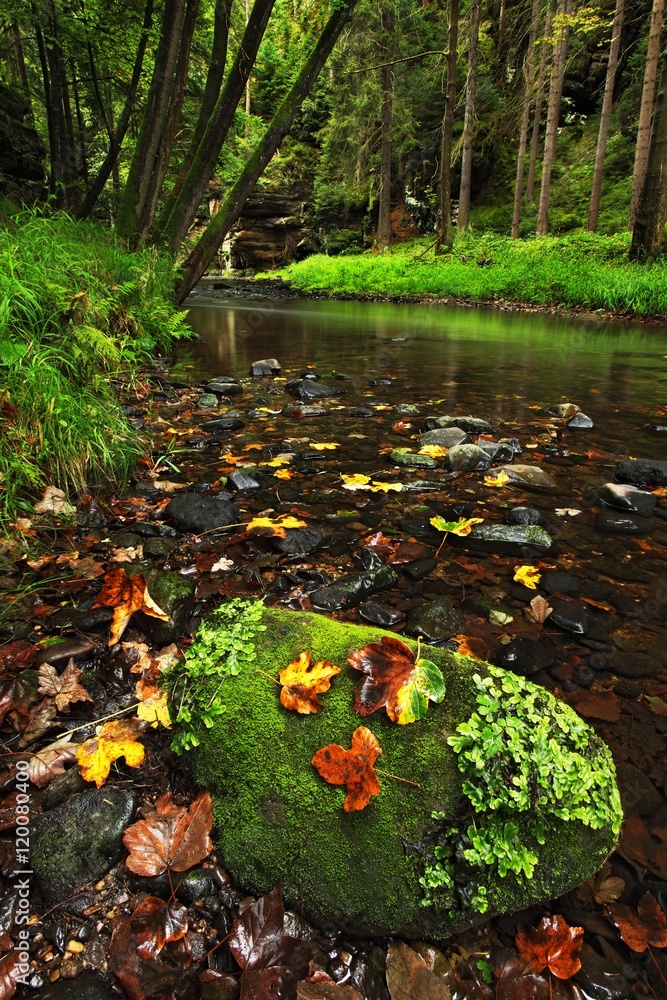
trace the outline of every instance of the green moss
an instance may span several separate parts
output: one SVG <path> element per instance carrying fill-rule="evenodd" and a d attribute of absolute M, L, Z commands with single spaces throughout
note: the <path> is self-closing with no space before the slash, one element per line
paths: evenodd
<path fill-rule="evenodd" d="M 427 655 L 443 671 L 448 693 L 442 705 L 430 705 L 426 718 L 410 726 L 396 726 L 381 712 L 362 720 L 350 711 L 358 675 L 345 667 L 349 652 L 387 634 L 381 630 L 343 624 L 318 615 L 262 609 L 261 622 L 267 631 L 256 636 L 254 661 L 245 662 L 236 676 L 223 675 L 219 695 L 223 710 L 210 729 L 198 727 L 199 746 L 183 758 L 197 784 L 209 787 L 214 795 L 218 849 L 224 864 L 245 890 L 261 894 L 281 884 L 287 902 L 320 926 L 335 925 L 366 933 L 443 936 L 476 922 L 479 916 L 464 899 L 450 915 L 450 905 L 423 906 L 424 891 L 420 881 L 439 826 L 431 818 L 434 811 L 447 817 L 448 826 L 466 830 L 473 813 L 463 791 L 463 776 L 447 740 L 478 706 L 475 673 L 486 673 L 485 665 L 442 649 L 429 648 Z M 489 869 L 470 886 L 473 896 L 483 884 L 489 903 L 488 915 L 525 906 L 544 896 L 557 895 L 593 874 L 613 847 L 615 838 L 609 827 L 594 831 L 580 822 L 555 819 L 546 846 L 534 845 L 539 858 L 532 880 L 510 873 L 503 879 Z M 352 733 L 362 722 L 375 734 L 383 750 L 378 767 L 420 784 L 419 789 L 380 776 L 382 791 L 363 811 L 347 814 L 341 808 L 345 790 L 324 783 L 310 763 L 315 751 L 333 742 L 349 748 Z M 281 708 L 276 685 L 269 679 L 307 648 L 315 660 L 328 659 L 343 668 L 324 697 L 325 710 L 305 717 Z M 516 813 L 521 839 L 532 846 L 534 838 L 526 816 Z M 196 662 L 198 641 L 188 655 Z"/>

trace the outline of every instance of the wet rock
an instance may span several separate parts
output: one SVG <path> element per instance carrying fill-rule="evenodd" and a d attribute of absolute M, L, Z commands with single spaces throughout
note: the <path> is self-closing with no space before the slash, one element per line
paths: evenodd
<path fill-rule="evenodd" d="M 434 418 L 435 422 L 435 427 L 442 428 L 457 427 L 466 432 L 475 434 L 492 433 L 495 428 L 485 420 L 471 416 L 461 416 L 457 417 L 444 415 Z"/>
<path fill-rule="evenodd" d="M 37 668 L 47 662 L 54 666 L 65 666 L 70 658 L 78 659 L 87 656 L 96 650 L 96 644 L 84 637 L 77 637 L 53 644 L 41 649 L 37 654 L 34 661 L 34 667 Z"/>
<path fill-rule="evenodd" d="M 240 416 L 230 414 L 225 416 L 208 421 L 202 425 L 204 430 L 212 433 L 229 432 L 243 428 L 246 425 Z"/>
<path fill-rule="evenodd" d="M 641 486 L 656 487 L 667 486 L 667 461 L 644 459 L 637 459 L 618 463 L 615 468 L 615 477 L 618 482 Z"/>
<path fill-rule="evenodd" d="M 548 602 L 553 609 L 548 621 L 565 631 L 580 635 L 584 635 L 590 630 L 594 623 L 594 618 L 586 605 L 576 600 L 569 601 L 553 598 Z"/>
<path fill-rule="evenodd" d="M 510 482 L 524 487 L 528 489 L 543 490 L 554 490 L 558 488 L 556 483 L 553 478 L 540 467 L 518 464 L 506 465 L 498 467 L 497 472 L 504 471 L 509 478 Z"/>
<path fill-rule="evenodd" d="M 139 534 L 135 532 L 126 531 L 122 531 L 110 537 L 110 542 L 113 547 L 129 548 L 130 547 L 134 548 L 141 543 L 141 538 Z"/>
<path fill-rule="evenodd" d="M 474 541 L 483 543 L 492 550 L 505 551 L 527 548 L 539 553 L 547 552 L 551 548 L 552 542 L 551 536 L 542 528 L 536 525 L 492 524 L 473 525 L 469 538 Z"/>
<path fill-rule="evenodd" d="M 389 457 L 391 462 L 401 467 L 408 468 L 421 468 L 428 469 L 437 468 L 438 464 L 436 460 L 427 455 L 423 455 L 415 452 L 400 449 L 392 452 Z"/>
<path fill-rule="evenodd" d="M 491 461 L 510 462 L 513 460 L 515 452 L 506 442 L 495 442 L 478 440 L 477 447 L 486 453 L 489 457 Z"/>
<path fill-rule="evenodd" d="M 449 428 L 437 428 L 421 434 L 420 439 L 420 447 L 430 445 L 434 445 L 446 448 L 452 448 L 458 445 L 471 443 L 471 437 L 464 431 L 455 427 Z"/>
<path fill-rule="evenodd" d="M 252 363 L 250 369 L 250 375 L 253 377 L 262 377 L 278 375 L 282 369 L 280 364 L 276 358 L 270 359 L 263 359 Z"/>
<path fill-rule="evenodd" d="M 608 483 L 599 488 L 598 497 L 600 503 L 607 507 L 638 514 L 644 517 L 652 516 L 657 503 L 657 498 L 651 493 L 633 486 L 613 483 Z"/>
<path fill-rule="evenodd" d="M 569 402 L 549 406 L 547 409 L 547 413 L 562 419 L 570 419 L 580 412 L 580 407 L 576 404 Z"/>
<path fill-rule="evenodd" d="M 213 497 L 186 492 L 174 498 L 167 506 L 165 510 L 166 516 L 175 520 L 182 529 L 198 533 L 218 528 L 222 529 L 230 525 L 238 523 L 240 519 L 239 509 L 232 503 Z"/>
<path fill-rule="evenodd" d="M 591 429 L 595 426 L 593 420 L 588 416 L 582 412 L 579 412 L 568 420 L 566 425 L 568 429 L 575 430 L 580 430 Z"/>
<path fill-rule="evenodd" d="M 86 970 L 72 979 L 66 979 L 62 978 L 53 983 L 46 982 L 34 995 L 39 996 L 40 1000 L 118 1000 L 119 995 L 116 989 L 105 979 L 95 973 Z"/>
<path fill-rule="evenodd" d="M 447 597 L 440 597 L 417 606 L 409 612 L 405 629 L 406 634 L 416 638 L 420 637 L 427 642 L 439 642 L 450 638 L 461 631 L 463 620 L 461 616 Z"/>
<path fill-rule="evenodd" d="M 134 532 L 138 535 L 144 538 L 151 538 L 155 537 L 166 538 L 179 538 L 179 532 L 173 527 L 162 522 L 156 522 L 142 521 L 134 525 Z M 225 498 L 222 493 L 218 495 L 220 499 Z M 202 484 L 199 484 L 199 488 L 202 488 Z"/>
<path fill-rule="evenodd" d="M 355 408 L 351 410 L 349 415 L 354 418 L 369 418 L 375 416 L 375 411 L 369 406 L 361 406 Z"/>
<path fill-rule="evenodd" d="M 59 629 L 74 628 L 84 633 L 107 625 L 113 617 L 113 609 L 104 607 L 87 609 L 63 608 L 55 612 L 48 620 L 49 629 Z"/>
<path fill-rule="evenodd" d="M 371 624 L 386 628 L 395 624 L 404 619 L 404 615 L 396 609 L 383 605 L 373 601 L 370 601 L 360 606 L 358 610 L 360 617 Z"/>
<path fill-rule="evenodd" d="M 549 595 L 556 593 L 568 595 L 577 595 L 581 592 L 582 586 L 582 581 L 576 577 L 566 572 L 555 572 L 542 575 L 541 585 Z"/>
<path fill-rule="evenodd" d="M 145 557 L 152 558 L 166 558 L 176 549 L 177 544 L 173 539 L 157 537 L 150 537 L 143 544 L 143 553 Z"/>
<path fill-rule="evenodd" d="M 206 385 L 205 389 L 207 393 L 213 394 L 217 397 L 229 397 L 242 394 L 243 390 L 242 386 L 235 382 L 221 382 L 215 381 Z"/>
<path fill-rule="evenodd" d="M 544 518 L 540 511 L 524 506 L 516 506 L 507 514 L 507 523 L 517 525 L 542 525 Z"/>
<path fill-rule="evenodd" d="M 361 546 L 355 554 L 354 559 L 355 566 L 364 571 L 377 569 L 384 565 L 384 561 L 380 556 L 377 550 L 368 546 Z"/>
<path fill-rule="evenodd" d="M 514 437 L 508 438 L 501 438 L 498 443 L 506 446 L 512 451 L 513 455 L 518 455 L 522 453 L 522 447 L 518 439 Z"/>
<path fill-rule="evenodd" d="M 473 444 L 462 444 L 450 448 L 447 454 L 447 463 L 450 469 L 454 471 L 464 472 L 477 471 L 484 471 L 490 467 L 492 459 L 485 451 Z"/>
<path fill-rule="evenodd" d="M 573 982 L 581 988 L 581 995 L 587 998 L 593 998 L 603 1000 L 624 1000 L 634 994 L 626 977 L 620 972 L 611 970 L 607 958 L 602 956 L 589 945 L 584 944 L 579 954 L 582 966 L 573 978 Z"/>
<path fill-rule="evenodd" d="M 440 940 L 503 912 L 515 912 L 578 886 L 601 865 L 618 838 L 608 826 L 600 830 L 549 815 L 546 845 L 530 843 L 538 858 L 532 878 L 500 878 L 491 866 L 482 866 L 471 878 L 482 878 L 491 905 L 483 917 L 465 904 L 424 906 L 423 851 L 432 836 L 434 802 L 443 814 L 443 830 L 455 826 L 461 809 L 463 776 L 446 738 L 475 711 L 478 689 L 474 674 L 486 674 L 488 667 L 440 647 L 421 648 L 421 653 L 442 670 L 448 694 L 442 704 L 430 704 L 427 715 L 415 725 L 391 725 L 383 711 L 359 721 L 349 711 L 361 675 L 358 671 L 343 668 L 324 697 L 326 710 L 308 719 L 284 711 L 277 698 L 256 698 L 256 669 L 275 671 L 276 663 L 288 663 L 308 648 L 316 661 L 325 658 L 344 667 L 350 652 L 389 635 L 378 629 L 353 625 L 323 616 L 263 607 L 261 622 L 267 628 L 254 639 L 257 660 L 224 685 L 227 709 L 210 730 L 201 725 L 201 743 L 186 756 L 192 784 L 211 788 L 216 807 L 216 848 L 236 886 L 257 896 L 281 884 L 286 904 L 315 926 L 339 927 L 344 933 Z M 358 721 L 377 733 L 384 753 L 379 763 L 419 784 L 417 788 L 379 776 L 381 790 L 360 813 L 343 811 L 344 790 L 323 782 L 310 762 L 317 751 L 332 742 L 347 748 Z M 597 767 L 599 787 L 591 790 L 591 801 L 610 801 L 615 787 L 612 757 L 591 729 L 586 758 Z M 546 692 L 540 695 L 540 713 L 560 739 L 554 713 L 580 728 L 581 719 Z M 520 843 L 525 843 L 531 815 L 508 810 L 507 816 L 518 823 Z M 471 873 L 454 855 L 455 880 L 470 886 Z M 523 754 L 531 748 L 532 730 L 528 727 L 520 739 Z M 377 968 L 366 948 L 358 953 L 366 965 Z M 524 695 L 518 694 L 514 711 L 520 717 Z M 404 639 L 416 653 L 418 643 Z M 565 788 L 565 809 L 571 791 Z M 510 752 L 508 768 L 516 763 Z M 620 809 L 613 814 L 620 824 Z"/>
<path fill-rule="evenodd" d="M 368 596 L 396 585 L 398 578 L 394 570 L 387 566 L 383 566 L 379 569 L 357 574 L 352 574 L 341 577 L 332 584 L 314 591 L 311 595 L 311 601 L 314 607 L 322 610 L 333 611 L 357 606 Z"/>
<path fill-rule="evenodd" d="M 164 620 L 150 616 L 142 612 L 134 612 L 133 623 L 151 640 L 158 645 L 167 645 L 182 637 L 194 605 L 195 584 L 193 580 L 175 572 L 139 566 L 126 567 L 126 575 L 132 576 L 139 572 L 143 574 L 152 600 L 168 617 Z"/>
<path fill-rule="evenodd" d="M 518 638 L 502 648 L 496 661 L 499 666 L 525 677 L 529 677 L 554 665 L 556 661 L 556 657 L 543 641 L 536 641 L 525 638 Z"/>
<path fill-rule="evenodd" d="M 60 775 L 59 775 L 47 786 L 42 795 L 41 802 L 42 810 L 46 812 L 67 801 L 73 795 L 90 789 L 90 784 L 83 779 L 77 767 L 72 767 Z"/>
<path fill-rule="evenodd" d="M 311 419 L 327 415 L 327 409 L 320 406 L 310 406 L 296 403 L 298 404 L 288 404 L 283 407 L 282 413 L 287 416 L 293 419 Z"/>
<path fill-rule="evenodd" d="M 265 480 L 261 473 L 246 471 L 248 470 L 236 470 L 227 477 L 227 486 L 237 492 L 260 489 L 265 486 Z"/>
<path fill-rule="evenodd" d="M 179 901 L 186 906 L 192 906 L 195 902 L 213 894 L 214 890 L 214 884 L 210 875 L 205 871 L 199 868 L 195 868 L 181 876 L 172 877 L 176 885 L 176 895 Z"/>
<path fill-rule="evenodd" d="M 119 860 L 122 850 L 122 833 L 132 820 L 135 800 L 131 792 L 112 787 L 107 787 L 79 794 L 60 806 L 33 819 L 31 834 L 31 861 L 35 874 L 35 881 L 45 904 L 53 907 L 66 900 L 86 884 L 98 881 Z"/>
<path fill-rule="evenodd" d="M 196 405 L 198 409 L 216 408 L 219 404 L 218 396 L 213 393 L 204 392 L 198 397 Z"/>
<path fill-rule="evenodd" d="M 324 538 L 323 534 L 319 529 L 311 527 L 288 529 L 284 538 L 273 538 L 273 545 L 278 551 L 286 555 L 295 556 L 305 556 L 317 550 L 322 544 Z"/>
<path fill-rule="evenodd" d="M 650 780 L 642 771 L 627 763 L 620 763 L 617 767 L 617 776 L 625 816 L 632 816 L 651 817 L 663 805 L 663 798 Z"/>
<path fill-rule="evenodd" d="M 654 433 L 667 433 L 667 425 L 655 424 L 649 424 L 644 428 L 648 431 Z"/>
<path fill-rule="evenodd" d="M 285 390 L 297 398 L 305 402 L 310 402 L 314 400 L 336 397 L 342 394 L 342 390 L 310 379 L 303 379 L 299 380 L 295 380 L 285 385 Z"/>
<path fill-rule="evenodd" d="M 663 669 L 659 660 L 645 653 L 622 650 L 615 650 L 610 653 L 598 653 L 590 656 L 588 662 L 595 670 L 607 671 L 624 677 L 633 679 L 654 677 L 660 675 Z"/>
<path fill-rule="evenodd" d="M 438 564 L 435 558 L 429 557 L 424 557 L 403 566 L 403 571 L 408 578 L 416 582 L 423 579 L 436 568 Z"/>
<path fill-rule="evenodd" d="M 418 416 L 420 412 L 419 408 L 413 404 L 396 404 L 393 409 L 400 416 Z"/>
<path fill-rule="evenodd" d="M 595 525 L 598 530 L 606 533 L 627 534 L 647 534 L 653 531 L 654 525 L 650 519 L 630 513 L 623 513 L 610 510 L 602 510 L 597 513 Z"/>

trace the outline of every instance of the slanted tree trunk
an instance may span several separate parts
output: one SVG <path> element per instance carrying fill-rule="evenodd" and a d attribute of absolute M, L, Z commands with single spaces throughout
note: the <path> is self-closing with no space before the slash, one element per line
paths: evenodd
<path fill-rule="evenodd" d="M 387 249 L 391 241 L 391 193 L 392 171 L 392 144 L 391 135 L 393 104 L 394 68 L 390 65 L 383 65 L 381 71 L 382 108 L 381 113 L 381 155 L 379 197 L 379 210 L 376 242 L 379 249 Z M 381 26 L 385 35 L 390 37 L 393 25 L 391 11 L 385 9 L 381 16 Z M 390 59 L 388 41 L 382 47 L 383 59 Z"/>
<path fill-rule="evenodd" d="M 566 16 L 571 12 L 573 0 L 559 0 L 558 15 L 558 34 L 554 46 L 543 160 L 540 199 L 537 223 L 537 235 L 546 235 L 548 228 L 548 210 L 550 193 L 551 175 L 555 159 L 556 145 L 561 107 L 563 86 L 570 29 Z"/>
<path fill-rule="evenodd" d="M 644 77 L 640 109 L 631 194 L 628 229 L 634 232 L 639 200 L 644 184 L 648 161 L 651 138 L 651 122 L 655 99 L 655 91 L 658 72 L 663 21 L 665 12 L 665 0 L 653 0 Z"/>
<path fill-rule="evenodd" d="M 178 302 L 183 301 L 201 277 L 223 241 L 237 220 L 250 193 L 290 128 L 304 100 L 310 93 L 343 28 L 349 20 L 359 0 L 341 0 L 324 27 L 315 46 L 260 141 L 249 158 L 239 177 L 226 196 L 218 212 L 211 221 L 181 268 L 181 278 L 177 288 Z"/>
<path fill-rule="evenodd" d="M 654 257 L 665 250 L 667 244 L 665 240 L 665 227 L 667 223 L 667 53 L 663 58 L 661 73 L 653 119 L 650 145 L 644 185 L 640 195 L 630 254 L 631 259 L 642 259 Z"/>
<path fill-rule="evenodd" d="M 453 243 L 453 235 L 451 201 L 451 169 L 453 121 L 456 97 L 457 44 L 458 38 L 459 0 L 450 0 L 449 13 L 447 85 L 442 131 L 440 175 L 440 190 L 438 228 L 435 250 L 439 253 L 452 248 Z"/>
<path fill-rule="evenodd" d="M 114 137 L 101 166 L 76 213 L 78 218 L 87 218 L 96 204 L 109 177 L 116 168 L 121 146 L 129 125 L 136 100 L 143 64 L 144 57 L 152 22 L 154 0 L 147 0 L 144 12 L 142 31 L 135 58 L 131 80 L 122 112 L 116 129 L 112 129 Z"/>
<path fill-rule="evenodd" d="M 539 145 L 541 121 L 546 75 L 550 50 L 548 39 L 551 32 L 553 17 L 551 9 L 547 9 L 543 36 L 541 46 L 540 62 L 535 97 L 535 104 L 528 173 L 526 184 L 525 201 L 529 204 L 533 202 L 534 197 L 537 157 Z"/>
<path fill-rule="evenodd" d="M 619 55 L 624 12 L 624 0 L 616 0 L 616 6 L 608 62 L 598 138 L 587 227 L 590 232 L 596 232 L 598 227 L 602 183 L 607 140 L 610 122 L 615 81 Z"/>
<path fill-rule="evenodd" d="M 516 173 L 511 237 L 518 240 L 520 233 L 521 202 L 523 193 L 523 183 L 525 168 L 525 159 L 530 118 L 530 113 L 534 80 L 534 54 L 538 25 L 540 0 L 533 0 L 532 6 L 528 45 L 524 66 L 524 84 L 523 105 Z"/>
<path fill-rule="evenodd" d="M 469 19 L 469 43 L 464 125 L 462 159 L 457 227 L 461 231 L 468 229 L 470 216 L 473 140 L 477 82 L 478 41 L 480 14 L 480 0 L 471 0 Z"/>
<path fill-rule="evenodd" d="M 160 36 L 155 59 L 150 89 L 127 179 L 120 202 L 116 224 L 117 231 L 133 245 L 137 244 L 140 221 L 144 212 L 152 174 L 155 168 L 164 129 L 167 121 L 172 90 L 172 85 L 178 58 L 185 0 L 165 0 Z"/>
<path fill-rule="evenodd" d="M 165 244 L 175 256 L 195 216 L 213 174 L 220 151 L 234 119 L 234 114 L 243 94 L 276 0 L 255 0 L 248 24 L 227 79 L 220 93 L 202 138 L 193 157 L 190 169 L 170 214 L 161 229 L 154 228 L 153 241 Z"/>
<path fill-rule="evenodd" d="M 154 227 L 156 233 L 161 233 L 165 227 L 191 168 L 195 154 L 203 137 L 220 93 L 227 57 L 231 10 L 233 0 L 216 0 L 214 15 L 214 30 L 211 54 L 208 67 L 207 76 L 197 119 L 190 143 L 180 166 L 178 175 L 164 207 Z"/>

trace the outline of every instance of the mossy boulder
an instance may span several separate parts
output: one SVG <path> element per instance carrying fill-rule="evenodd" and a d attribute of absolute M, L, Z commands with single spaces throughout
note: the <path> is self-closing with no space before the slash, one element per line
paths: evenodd
<path fill-rule="evenodd" d="M 242 643 L 243 603 L 238 601 L 235 639 L 228 639 L 235 612 L 227 605 L 204 625 L 177 683 L 181 705 L 183 684 L 211 685 L 225 711 L 195 732 L 200 744 L 182 757 L 196 785 L 210 788 L 215 802 L 215 843 L 222 862 L 243 890 L 259 895 L 281 885 L 287 903 L 320 927 L 339 927 L 353 933 L 413 937 L 445 937 L 499 913 L 514 911 L 572 889 L 598 870 L 615 845 L 622 815 L 610 750 L 576 714 L 543 689 L 505 671 L 443 649 L 421 646 L 421 653 L 442 669 L 447 695 L 422 720 L 406 726 L 392 723 L 384 710 L 362 719 L 352 712 L 353 693 L 362 676 L 346 664 L 350 652 L 391 633 L 334 621 L 320 615 L 254 607 Z M 381 792 L 361 811 L 347 813 L 342 810 L 345 789 L 325 783 L 310 762 L 317 750 L 333 743 L 349 749 L 352 734 L 360 724 L 369 727 L 383 748 L 377 767 L 419 784 L 419 788 L 379 774 Z M 273 677 L 305 650 L 342 668 L 322 698 L 324 710 L 312 716 L 283 709 Z M 216 636 L 220 636 L 218 677 L 213 676 Z M 404 640 L 416 652 L 417 642 Z"/>

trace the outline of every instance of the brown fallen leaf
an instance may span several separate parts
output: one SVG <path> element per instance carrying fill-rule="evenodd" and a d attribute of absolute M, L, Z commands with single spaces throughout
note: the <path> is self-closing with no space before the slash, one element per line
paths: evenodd
<path fill-rule="evenodd" d="M 347 812 L 357 811 L 366 807 L 372 797 L 380 794 L 381 788 L 375 772 L 374 765 L 377 758 L 382 752 L 379 742 L 370 730 L 362 726 L 356 729 L 352 736 L 350 750 L 346 750 L 338 744 L 332 744 L 317 751 L 311 762 L 325 781 L 332 784 L 345 786 L 347 793 L 343 803 L 343 809 Z"/>
<path fill-rule="evenodd" d="M 93 702 L 92 698 L 85 688 L 78 683 L 82 672 L 81 668 L 77 667 L 73 658 L 70 658 L 66 668 L 60 676 L 52 665 L 45 663 L 40 666 L 38 673 L 39 688 L 37 693 L 54 698 L 57 711 L 68 713 L 70 705 L 75 702 L 86 701 Z"/>
<path fill-rule="evenodd" d="M 539 594 L 530 601 L 530 611 L 525 611 L 536 623 L 543 623 L 552 612 L 553 610 L 549 605 L 547 600 Z"/>
<path fill-rule="evenodd" d="M 212 800 L 209 791 L 202 791 L 188 809 L 177 805 L 169 792 L 159 798 L 155 804 L 144 808 L 144 818 L 128 827 L 123 836 L 123 843 L 130 853 L 126 861 L 127 867 L 136 874 L 149 877 L 161 874 L 168 870 L 183 872 L 205 859 L 213 849 L 210 833 L 213 823 Z"/>
<path fill-rule="evenodd" d="M 611 722 L 617 722 L 621 716 L 621 700 L 612 690 L 601 691 L 587 690 L 578 690 L 569 698 L 569 702 L 579 714 L 587 718 L 595 718 Z"/>
<path fill-rule="evenodd" d="M 340 668 L 329 661 L 320 661 L 313 664 L 311 651 L 300 652 L 298 658 L 281 671 L 279 675 L 281 685 L 280 702 L 286 708 L 302 714 L 319 713 L 325 707 L 317 696 L 329 690 L 332 678 L 340 672 Z"/>
<path fill-rule="evenodd" d="M 625 881 L 619 877 L 613 876 L 611 864 L 607 861 L 602 869 L 594 876 L 588 879 L 577 891 L 577 895 L 584 906 L 588 906 L 594 901 L 601 905 L 605 905 L 616 901 L 621 895 L 625 888 Z"/>
<path fill-rule="evenodd" d="M 387 955 L 386 977 L 391 1000 L 451 1000 L 451 993 L 444 980 L 431 971 L 422 957 L 404 942 L 396 940 L 390 944 Z"/>
<path fill-rule="evenodd" d="M 52 699 L 46 698 L 32 709 L 30 712 L 27 725 L 23 731 L 19 743 L 19 747 L 23 748 L 34 742 L 47 732 L 51 728 L 55 725 L 55 720 L 57 713 L 55 705 Z"/>
<path fill-rule="evenodd" d="M 94 608 L 104 606 L 113 608 L 114 612 L 109 645 L 116 645 L 135 611 L 140 611 L 162 620 L 168 620 L 168 616 L 152 601 L 143 575 L 138 573 L 130 577 L 126 575 L 125 569 L 121 568 L 106 574 L 104 585 L 93 604 Z"/>
<path fill-rule="evenodd" d="M 558 914 L 551 917 L 544 917 L 536 929 L 525 925 L 519 925 L 516 936 L 515 942 L 519 955 L 530 967 L 533 972 L 540 973 L 547 967 L 558 979 L 569 979 L 581 969 L 581 962 L 578 957 L 583 941 L 584 931 L 582 927 L 570 926 L 562 915 Z"/>
<path fill-rule="evenodd" d="M 633 950 L 640 953 L 645 951 L 652 945 L 657 948 L 667 948 L 667 916 L 658 902 L 650 892 L 646 892 L 642 897 L 635 912 L 631 907 L 621 904 L 614 904 L 609 907 L 610 914 L 624 942 Z"/>
<path fill-rule="evenodd" d="M 329 977 L 321 978 L 322 973 L 316 973 L 315 975 L 305 980 L 297 982 L 296 991 L 296 1000 L 363 1000 L 361 995 L 352 985 L 338 984 Z"/>
<path fill-rule="evenodd" d="M 45 488 L 42 498 L 34 507 L 35 512 L 40 514 L 47 513 L 53 513 L 69 517 L 73 516 L 77 509 L 68 501 L 65 493 L 60 489 L 54 486 L 49 486 Z"/>
<path fill-rule="evenodd" d="M 56 777 L 65 772 L 65 765 L 72 762 L 76 759 L 78 744 L 71 744 L 71 735 L 68 734 L 32 755 L 29 762 L 29 780 L 40 788 L 45 787 Z"/>

